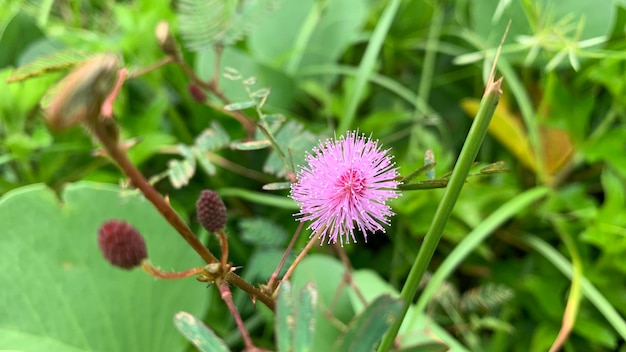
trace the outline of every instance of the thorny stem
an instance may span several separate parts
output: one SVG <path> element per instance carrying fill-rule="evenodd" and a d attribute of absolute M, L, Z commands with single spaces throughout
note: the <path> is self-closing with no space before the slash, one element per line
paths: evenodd
<path fill-rule="evenodd" d="M 131 181 L 155 207 L 161 214 L 202 258 L 207 264 L 220 263 L 217 259 L 200 241 L 191 230 L 167 202 L 147 181 L 119 146 L 115 138 L 110 135 L 110 130 L 107 129 L 105 124 L 94 122 L 87 120 L 87 125 L 94 135 L 100 142 L 107 153 L 117 164 Z M 262 292 L 232 272 L 226 275 L 226 280 L 248 293 L 250 295 L 257 298 L 274 311 L 275 306 L 274 301 Z"/>
<path fill-rule="evenodd" d="M 275 286 L 277 282 L 278 276 L 287 259 L 293 248 L 298 237 L 302 230 L 304 223 L 300 222 L 298 227 L 295 232 L 289 244 L 284 253 L 280 263 L 279 264 L 276 269 L 271 276 L 269 282 L 268 280 L 267 287 L 269 288 L 270 292 L 274 292 Z"/>
<path fill-rule="evenodd" d="M 251 338 L 232 299 L 232 293 L 228 284 L 225 280 L 218 279 L 216 283 L 219 290 L 222 298 L 228 307 L 241 333 L 244 343 L 246 347 L 246 351 L 253 351 L 257 350 L 253 343 Z"/>

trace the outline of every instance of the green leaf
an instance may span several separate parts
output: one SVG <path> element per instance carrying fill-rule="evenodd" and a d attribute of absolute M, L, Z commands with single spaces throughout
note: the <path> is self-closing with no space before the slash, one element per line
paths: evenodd
<path fill-rule="evenodd" d="M 315 282 L 318 293 L 318 302 L 319 306 L 324 308 L 317 310 L 313 342 L 312 351 L 333 351 L 333 346 L 335 342 L 340 336 L 341 332 L 336 325 L 332 324 L 328 317 L 328 307 L 333 307 L 331 312 L 334 318 L 343 321 L 349 321 L 354 315 L 350 302 L 349 297 L 345 290 L 341 290 L 340 287 L 345 269 L 339 261 L 331 257 L 315 254 L 309 254 L 305 258 L 298 266 L 292 277 L 292 283 L 295 291 L 304 287 L 312 281 Z"/>
<path fill-rule="evenodd" d="M 204 151 L 212 151 L 217 150 L 226 146 L 230 142 L 230 138 L 228 134 L 220 124 L 216 122 L 211 122 L 211 128 L 205 129 L 195 140 L 195 145 L 199 150 Z"/>
<path fill-rule="evenodd" d="M 39 76 L 48 73 L 67 69 L 86 60 L 94 57 L 94 54 L 74 51 L 62 51 L 38 59 L 26 65 L 20 67 L 13 71 L 6 83 L 18 82 L 30 78 Z"/>
<path fill-rule="evenodd" d="M 404 337 L 400 341 L 400 347 L 408 347 L 425 344 L 434 343 L 443 343 L 447 345 L 450 351 L 467 351 L 464 346 L 460 343 L 435 321 L 425 314 L 421 314 L 416 310 L 414 305 L 411 305 L 400 329 L 400 335 Z M 354 282 L 358 287 L 367 302 L 372 302 L 381 295 L 386 295 L 399 296 L 397 290 L 384 280 L 376 273 L 371 270 L 363 269 L 353 272 L 353 278 Z M 351 289 L 350 294 L 350 299 L 356 312 L 362 312 L 367 308 L 358 296 Z"/>
<path fill-rule="evenodd" d="M 222 339 L 221 339 L 209 328 L 200 320 L 186 312 L 179 312 L 174 317 L 174 323 L 177 329 L 192 343 L 202 352 L 228 352 L 230 351 Z"/>
<path fill-rule="evenodd" d="M 373 351 L 384 334 L 399 315 L 403 304 L 399 298 L 394 298 L 389 295 L 382 295 L 375 300 L 360 314 L 352 320 L 346 332 L 338 342 L 336 350 L 341 351 Z"/>
<path fill-rule="evenodd" d="M 292 156 L 294 165 L 299 165 L 304 163 L 305 157 L 305 152 L 310 151 L 317 144 L 318 140 L 316 136 L 304 129 L 303 125 L 297 122 L 291 120 L 284 124 L 275 136 L 277 143 L 286 154 Z M 268 173 L 274 174 L 280 177 L 284 176 L 286 172 L 286 168 L 276 151 L 272 151 L 264 165 L 263 170 Z"/>
<path fill-rule="evenodd" d="M 224 110 L 229 111 L 235 111 L 247 109 L 253 107 L 257 105 L 257 101 L 246 101 L 244 102 L 231 103 L 223 107 Z"/>
<path fill-rule="evenodd" d="M 239 223 L 241 235 L 241 239 L 246 242 L 252 244 L 267 247 L 278 247 L 283 245 L 287 238 L 287 233 L 282 227 L 271 221 L 261 217 L 257 217 L 253 218 L 248 218 L 242 219 Z"/>
<path fill-rule="evenodd" d="M 280 1 L 278 0 L 248 0 L 240 3 L 239 2 L 237 11 L 232 18 L 230 25 L 224 35 L 222 41 L 225 45 L 230 45 L 243 38 L 244 35 L 254 30 L 259 23 L 267 18 L 270 11 L 274 9 Z"/>
<path fill-rule="evenodd" d="M 289 352 L 293 350 L 292 347 L 293 336 L 295 327 L 295 313 L 293 300 L 292 287 L 290 281 L 283 281 L 279 290 L 276 307 L 276 343 L 278 352 Z"/>
<path fill-rule="evenodd" d="M 314 282 L 310 282 L 303 287 L 300 291 L 300 295 L 297 304 L 297 312 L 294 341 L 294 351 L 311 351 L 313 344 L 313 335 L 315 327 L 317 300 L 317 291 Z"/>
<path fill-rule="evenodd" d="M 230 13 L 234 10 L 227 6 L 232 6 L 233 2 L 228 2 L 220 0 L 182 0 L 178 2 L 178 15 L 179 29 L 183 40 L 183 44 L 191 51 L 199 51 L 211 49 L 213 45 L 220 41 L 224 33 L 229 26 Z"/>
<path fill-rule="evenodd" d="M 0 69 L 9 66 L 17 66 L 19 57 L 32 43 L 45 36 L 37 26 L 31 17 L 19 11 L 12 19 L 8 21 L 0 39 L 0 63 Z"/>
<path fill-rule="evenodd" d="M 263 185 L 262 189 L 265 190 L 279 190 L 290 189 L 291 187 L 291 182 L 274 182 L 276 183 L 271 183 Z"/>
<path fill-rule="evenodd" d="M 446 345 L 442 343 L 436 342 L 429 342 L 420 344 L 398 349 L 397 352 L 443 352 L 450 351 L 450 348 Z"/>
<path fill-rule="evenodd" d="M 326 64 L 336 63 L 340 57 L 350 45 L 358 40 L 361 29 L 367 19 L 367 2 L 362 0 L 338 0 L 326 2 L 318 2 L 310 0 L 282 1 L 281 6 L 274 11 L 267 14 L 263 23 L 250 33 L 248 42 L 252 53 L 257 59 L 274 67 L 280 67 L 289 74 L 297 74 L 302 68 Z"/>
<path fill-rule="evenodd" d="M 298 298 L 294 305 L 293 290 L 290 282 L 286 281 L 281 284 L 277 304 L 276 332 L 277 346 L 279 352 L 286 351 L 311 351 L 313 344 L 313 334 L 315 326 L 317 299 L 317 291 L 313 282 L 307 284 L 300 290 Z"/>
<path fill-rule="evenodd" d="M 267 148 L 271 146 L 271 142 L 267 140 L 260 140 L 258 141 L 243 142 L 235 143 L 231 144 L 232 147 L 237 150 L 258 150 Z"/>
<path fill-rule="evenodd" d="M 195 173 L 195 164 L 194 159 L 190 159 L 180 160 L 173 159 L 168 162 L 168 168 L 167 172 L 169 180 L 174 188 L 178 189 L 188 184 L 190 179 Z"/>
<path fill-rule="evenodd" d="M 227 196 L 233 196 L 241 198 L 256 203 L 261 204 L 287 209 L 295 210 L 299 208 L 293 200 L 284 196 L 280 196 L 272 194 L 268 194 L 259 192 L 250 191 L 246 189 L 238 188 L 222 188 L 217 191 L 222 197 Z"/>
<path fill-rule="evenodd" d="M 217 171 L 215 167 L 208 158 L 205 153 L 201 151 L 196 148 L 192 148 L 194 153 L 194 155 L 200 166 L 208 175 L 213 176 L 215 175 Z"/>
<path fill-rule="evenodd" d="M 173 282 L 154 279 L 140 270 L 126 271 L 112 266 L 103 259 L 97 244 L 97 231 L 104 221 L 112 219 L 125 219 L 143 234 L 146 241 L 151 262 L 172 270 L 182 270 L 201 265 L 201 261 L 162 217 L 143 197 L 130 194 L 112 185 L 82 182 L 67 185 L 58 198 L 56 194 L 44 185 L 32 185 L 14 190 L 0 198 L 0 222 L 3 226 L 0 250 L 3 256 L 0 266 L 0 302 L 4 302 L 0 322 L 1 344 L 16 350 L 35 351 L 186 351 L 186 346 L 170 323 L 173 315 L 182 310 L 202 315 L 206 306 L 206 287 L 192 279 Z"/>

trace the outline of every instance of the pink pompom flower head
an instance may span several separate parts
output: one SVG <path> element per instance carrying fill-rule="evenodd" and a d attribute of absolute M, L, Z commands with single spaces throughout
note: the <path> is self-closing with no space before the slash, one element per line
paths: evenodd
<path fill-rule="evenodd" d="M 322 243 L 328 236 L 327 243 L 343 243 L 357 242 L 354 233 L 355 227 L 361 231 L 366 242 L 368 232 L 385 231 L 383 225 L 389 225 L 389 217 L 394 215 L 387 203 L 388 200 L 399 196 L 397 177 L 398 173 L 391 156 L 374 141 L 364 135 L 358 135 L 358 131 L 351 131 L 337 139 L 330 139 L 313 149 L 313 154 L 306 154 L 306 166 L 301 167 L 297 182 L 291 186 L 291 196 L 302 209 L 296 215 L 299 221 L 312 221 L 308 228 L 313 230 L 313 235 L 321 237 Z"/>

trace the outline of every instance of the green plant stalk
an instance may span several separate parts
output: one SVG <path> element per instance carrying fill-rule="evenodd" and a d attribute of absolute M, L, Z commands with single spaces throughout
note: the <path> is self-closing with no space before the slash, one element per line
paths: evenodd
<path fill-rule="evenodd" d="M 582 296 L 581 287 L 581 279 L 583 276 L 583 267 L 582 260 L 575 242 L 573 238 L 565 226 L 565 220 L 560 216 L 556 216 L 552 222 L 556 230 L 571 256 L 573 271 L 571 281 L 571 286 L 564 314 L 561 328 L 554 342 L 549 351 L 554 352 L 558 351 L 562 347 L 573 328 L 577 315 L 578 310 L 580 306 Z"/>
<path fill-rule="evenodd" d="M 535 202 L 544 197 L 551 191 L 548 187 L 540 187 L 528 190 L 516 196 L 501 206 L 487 218 L 484 220 L 462 240 L 446 258 L 435 272 L 422 292 L 416 305 L 415 317 L 421 315 L 424 311 L 428 303 L 445 279 L 450 276 L 460 263 L 492 233 L 497 228 L 512 217 Z"/>
<path fill-rule="evenodd" d="M 338 131 L 342 133 L 351 127 L 354 120 L 358 104 L 364 91 L 366 83 L 373 72 L 376 64 L 378 55 L 384 42 L 385 37 L 392 23 L 399 6 L 401 0 L 391 0 L 386 7 L 368 43 L 366 50 L 359 66 L 355 84 L 350 93 L 346 107 L 341 118 Z"/>
<path fill-rule="evenodd" d="M 494 81 L 490 77 L 478 111 L 451 176 L 450 181 L 436 212 L 432 223 L 410 271 L 406 282 L 401 292 L 401 297 L 404 303 L 401 314 L 384 337 L 378 349 L 379 352 L 384 352 L 391 348 L 410 305 L 417 291 L 420 282 L 439 242 L 440 238 L 471 168 L 475 158 L 487 132 L 488 127 L 500 98 L 502 79 Z"/>
<path fill-rule="evenodd" d="M 626 340 L 626 322 L 619 313 L 613 306 L 591 282 L 582 275 L 580 279 L 583 293 L 589 300 L 601 313 L 622 338 Z M 560 253 L 547 243 L 538 237 L 531 235 L 527 235 L 521 239 L 524 243 L 542 255 L 567 277 L 573 280 L 574 272 L 573 266 Z"/>
<path fill-rule="evenodd" d="M 312 7 L 307 17 L 301 27 L 295 42 L 293 53 L 290 58 L 285 67 L 285 70 L 288 75 L 295 75 L 300 65 L 309 42 L 321 17 L 323 11 L 327 4 L 327 1 L 318 1 L 313 3 Z"/>
<path fill-rule="evenodd" d="M 437 112 L 424 101 L 424 99 L 396 80 L 380 74 L 372 73 L 368 78 L 368 82 L 376 84 L 390 91 L 410 104 L 421 114 L 426 116 L 437 117 Z M 353 67 L 331 64 L 326 65 L 320 65 L 307 67 L 299 70 L 298 75 L 299 77 L 323 75 L 340 75 L 356 77 L 359 75 L 359 69 Z"/>
<path fill-rule="evenodd" d="M 434 2 L 433 6 L 434 6 L 431 24 L 430 23 L 429 34 L 426 43 L 422 72 L 419 83 L 418 92 L 418 96 L 421 100 L 414 102 L 415 106 L 419 106 L 420 101 L 428 101 L 435 69 L 435 66 L 438 49 L 437 50 L 440 34 L 442 29 L 444 16 L 441 6 L 438 2 Z M 416 119 L 420 116 L 419 111 L 416 110 L 414 115 Z"/>

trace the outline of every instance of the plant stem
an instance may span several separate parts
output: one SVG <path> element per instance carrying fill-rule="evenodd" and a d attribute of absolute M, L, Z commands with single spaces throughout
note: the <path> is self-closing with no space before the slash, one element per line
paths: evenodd
<path fill-rule="evenodd" d="M 295 269 L 318 239 L 318 238 L 317 234 L 312 234 L 311 238 L 303 250 L 301 251 L 287 271 L 281 280 L 281 282 L 284 281 L 288 280 L 295 270 Z M 275 292 L 277 293 L 279 288 L 277 288 Z"/>
<path fill-rule="evenodd" d="M 128 158 L 124 151 L 120 148 L 115 138 L 110 135 L 110 131 L 103 123 L 92 122 L 93 119 L 87 119 L 87 125 L 94 135 L 100 142 L 107 153 L 117 164 L 131 181 L 155 207 L 161 214 L 177 231 L 185 240 L 202 258 L 208 264 L 219 263 L 218 259 L 208 250 L 164 198 L 149 184 L 145 178 Z M 225 276 L 228 281 L 246 292 L 250 295 L 257 298 L 274 311 L 275 304 L 272 299 L 250 284 L 232 272 Z"/>
<path fill-rule="evenodd" d="M 246 347 L 246 351 L 252 351 L 256 350 L 251 338 L 234 303 L 232 299 L 232 293 L 228 284 L 225 280 L 218 279 L 216 283 L 219 290 L 222 298 L 228 307 L 235 321 L 238 328 L 241 333 L 244 343 Z"/>
<path fill-rule="evenodd" d="M 141 263 L 141 267 L 145 272 L 154 277 L 162 279 L 180 279 L 185 278 L 196 275 L 200 275 L 206 273 L 206 270 L 202 267 L 197 267 L 193 268 L 180 272 L 166 272 L 159 269 L 155 267 L 145 258 Z"/>
<path fill-rule="evenodd" d="M 293 248 L 297 239 L 303 228 L 305 222 L 300 222 L 290 242 L 287 247 L 279 264 L 274 272 L 271 276 L 267 284 L 267 286 L 272 293 L 275 289 L 274 285 L 275 286 L 280 272 Z"/>
<path fill-rule="evenodd" d="M 438 244 L 446 224 L 451 214 L 465 181 L 484 138 L 501 94 L 502 78 L 495 81 L 490 77 L 478 112 L 469 132 L 465 143 L 462 149 L 446 190 L 436 212 L 432 223 L 410 271 L 406 282 L 401 292 L 401 297 L 404 302 L 403 310 L 383 339 L 379 347 L 378 352 L 386 351 L 391 347 L 409 307 L 412 302 L 424 274 Z"/>

